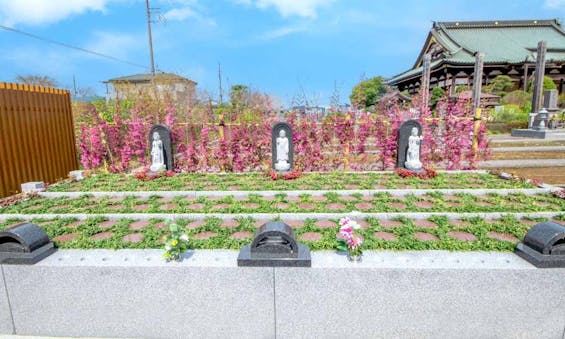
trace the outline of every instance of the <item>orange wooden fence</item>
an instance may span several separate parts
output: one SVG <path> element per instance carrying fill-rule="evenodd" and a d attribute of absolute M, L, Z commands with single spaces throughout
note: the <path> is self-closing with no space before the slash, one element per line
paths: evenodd
<path fill-rule="evenodd" d="M 52 183 L 62 178 L 66 178 L 69 171 L 77 169 L 79 165 L 76 149 L 70 97 L 69 91 L 65 90 L 0 82 L 0 197 L 8 196 L 19 192 L 21 183 L 33 181 L 43 181 L 47 183 Z"/>

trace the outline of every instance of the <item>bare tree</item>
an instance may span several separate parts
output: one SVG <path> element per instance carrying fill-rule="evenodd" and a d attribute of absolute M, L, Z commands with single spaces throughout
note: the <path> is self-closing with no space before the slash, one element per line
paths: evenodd
<path fill-rule="evenodd" d="M 59 86 L 58 82 L 54 79 L 48 76 L 34 75 L 27 75 L 25 76 L 21 75 L 17 75 L 14 82 L 29 85 L 33 85 L 45 87 L 57 87 Z"/>

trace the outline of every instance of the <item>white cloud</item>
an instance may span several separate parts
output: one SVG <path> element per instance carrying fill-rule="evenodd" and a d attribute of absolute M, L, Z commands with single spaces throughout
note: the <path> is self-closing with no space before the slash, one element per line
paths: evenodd
<path fill-rule="evenodd" d="M 81 14 L 87 11 L 104 11 L 106 3 L 110 0 L 0 0 L 0 22 L 5 25 L 10 26 L 18 24 L 39 25 L 57 22 L 73 15 Z"/>
<path fill-rule="evenodd" d="M 196 14 L 192 8 L 188 7 L 183 7 L 181 8 L 175 8 L 168 11 L 163 15 L 167 20 L 171 20 L 173 21 L 175 20 L 182 21 L 188 18 L 193 17 L 196 15 Z"/>
<path fill-rule="evenodd" d="M 128 56 L 135 50 L 145 46 L 148 37 L 114 32 L 110 32 L 98 31 L 93 33 L 93 39 L 89 42 L 85 48 L 89 50 L 123 59 L 128 59 Z"/>
<path fill-rule="evenodd" d="M 253 4 L 257 7 L 263 9 L 274 7 L 282 16 L 286 17 L 295 15 L 296 16 L 311 18 L 316 18 L 318 9 L 334 2 L 336 0 L 235 0 L 236 3 L 249 4 Z"/>
<path fill-rule="evenodd" d="M 283 27 L 270 31 L 266 32 L 262 34 L 258 37 L 260 40 L 272 40 L 286 36 L 292 34 L 304 31 L 307 29 L 304 25 L 299 25 L 297 26 L 287 26 Z"/>
<path fill-rule="evenodd" d="M 193 19 L 200 22 L 210 26 L 215 26 L 216 22 L 212 19 L 203 14 L 203 8 L 196 1 L 190 0 L 174 0 L 173 2 L 182 6 L 173 8 L 164 13 L 163 16 L 166 21 L 184 21 L 188 19 Z"/>
<path fill-rule="evenodd" d="M 565 0 L 545 0 L 545 7 L 552 9 L 565 10 Z"/>

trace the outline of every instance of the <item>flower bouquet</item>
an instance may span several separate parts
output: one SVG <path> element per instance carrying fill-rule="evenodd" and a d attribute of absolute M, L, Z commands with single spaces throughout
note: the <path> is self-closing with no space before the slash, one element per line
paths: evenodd
<path fill-rule="evenodd" d="M 340 227 L 339 233 L 337 235 L 337 242 L 338 240 L 337 250 L 348 251 L 348 259 L 353 262 L 357 262 L 361 261 L 362 253 L 362 238 L 357 234 L 355 230 L 360 229 L 360 225 L 356 222 L 347 217 L 340 219 L 339 223 Z"/>
<path fill-rule="evenodd" d="M 167 221 L 167 225 L 171 233 L 165 238 L 165 251 L 163 257 L 168 261 L 180 261 L 180 257 L 183 251 L 186 250 L 186 244 L 188 241 L 188 235 L 181 230 L 180 226 L 175 223 L 170 223 L 170 221 Z"/>

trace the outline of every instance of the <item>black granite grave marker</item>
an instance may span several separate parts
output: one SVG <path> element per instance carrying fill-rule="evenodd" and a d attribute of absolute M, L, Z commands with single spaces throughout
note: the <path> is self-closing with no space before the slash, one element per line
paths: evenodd
<path fill-rule="evenodd" d="M 279 267 L 283 266 L 292 267 L 311 267 L 311 262 L 310 249 L 306 246 L 297 242 L 293 230 L 287 225 L 281 222 L 268 222 L 259 228 L 251 245 L 247 245 L 242 248 L 238 257 L 238 266 L 275 266 Z"/>
<path fill-rule="evenodd" d="M 162 142 L 163 148 L 164 163 L 167 170 L 174 170 L 174 157 L 171 133 L 170 129 L 166 125 L 158 124 L 157 125 L 153 125 L 150 131 L 149 136 L 149 150 L 151 150 L 153 140 L 153 136 L 154 132 L 158 133 Z"/>
<path fill-rule="evenodd" d="M 286 123 L 282 122 L 274 125 L 272 129 L 272 168 L 279 172 L 287 172 L 292 171 L 294 162 L 293 134 L 291 126 Z M 288 168 L 281 167 L 281 165 L 284 166 L 284 161 L 277 165 L 278 154 L 277 145 L 277 139 L 281 137 L 281 131 L 284 131 L 285 136 L 288 141 Z"/>
<path fill-rule="evenodd" d="M 537 267 L 543 268 L 554 267 L 565 267 L 565 226 L 552 222 L 544 222 L 536 225 L 529 230 L 525 236 L 523 242 L 518 244 L 515 250 L 516 254 L 528 261 Z"/>
<path fill-rule="evenodd" d="M 36 225 L 31 223 L 22 223 L 13 227 L 0 232 L 0 264 L 21 264 L 30 265 L 35 263 L 52 254 L 56 249 L 43 229 Z"/>
<path fill-rule="evenodd" d="M 398 144 L 397 153 L 397 162 L 396 167 L 401 168 L 406 168 L 405 164 L 407 156 L 409 138 L 411 134 L 412 128 L 416 127 L 418 130 L 418 135 L 421 136 L 422 132 L 422 128 L 419 122 L 415 120 L 410 120 L 403 122 L 398 131 L 398 137 L 397 146 Z M 421 146 L 420 151 L 421 153 Z"/>

